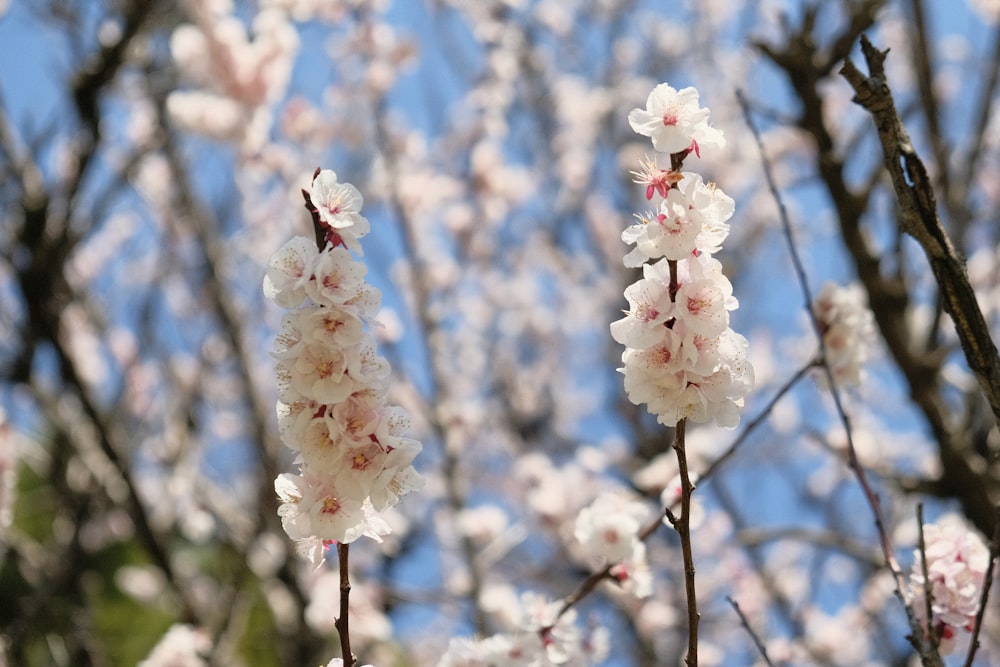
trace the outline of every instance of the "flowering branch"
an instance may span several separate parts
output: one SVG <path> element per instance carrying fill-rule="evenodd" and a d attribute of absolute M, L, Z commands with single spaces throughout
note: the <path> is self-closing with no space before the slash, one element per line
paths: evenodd
<path fill-rule="evenodd" d="M 873 491 L 857 456 L 849 420 L 841 401 L 836 379 L 826 349 L 827 339 L 825 335 L 828 325 L 822 321 L 813 307 L 810 287 L 803 263 L 795 242 L 790 220 L 782 198 L 773 177 L 773 173 L 759 133 L 751 120 L 748 102 L 741 92 L 737 90 L 737 97 L 758 148 L 767 184 L 779 210 L 779 217 L 797 278 L 805 300 L 805 308 L 818 338 L 820 364 L 824 371 L 837 412 L 843 426 L 847 442 L 848 464 L 855 474 L 873 513 L 884 557 L 897 583 L 898 590 L 902 592 L 902 577 L 882 519 L 878 495 Z"/>
<path fill-rule="evenodd" d="M 660 198 L 657 211 L 637 215 L 638 223 L 625 230 L 621 239 L 636 246 L 623 259 L 627 267 L 643 266 L 643 278 L 624 290 L 630 306 L 625 318 L 611 324 L 611 335 L 626 348 L 622 356 L 624 383 L 630 402 L 644 404 L 662 425 L 675 427 L 674 449 L 679 466 L 681 511 L 678 518 L 667 505 L 663 513 L 679 535 L 682 549 L 688 617 L 688 648 L 685 660 L 688 667 L 698 665 L 697 638 L 699 620 L 690 529 L 691 497 L 694 487 L 688 467 L 685 437 L 687 421 L 715 421 L 729 429 L 738 425 L 745 395 L 753 385 L 753 372 L 746 358 L 747 341 L 729 328 L 729 313 L 739 305 L 718 261 L 712 257 L 727 237 L 735 203 L 714 184 L 706 184 L 698 174 L 681 171 L 686 158 L 693 154 L 698 157 L 702 148 L 721 148 L 725 142 L 721 132 L 708 124 L 709 109 L 698 107 L 698 93 L 693 87 L 678 91 L 662 83 L 649 94 L 645 109 L 633 108 L 627 119 L 638 134 L 650 137 L 655 151 L 669 154 L 670 168 L 664 169 L 648 158 L 634 175 L 636 182 L 646 186 L 646 199 Z"/>
<path fill-rule="evenodd" d="M 847 445 L 848 467 L 853 471 L 872 512 L 883 556 L 895 582 L 895 594 L 905 609 L 911 630 L 911 642 L 927 666 L 941 663 L 935 647 L 924 647 L 923 631 L 913 609 L 907 603 L 904 579 L 894 554 L 893 548 L 881 515 L 880 499 L 869 483 L 865 469 L 861 466 L 854 443 L 850 421 L 842 404 L 833 367 L 827 352 L 828 324 L 813 307 L 811 300 L 811 292 L 802 260 L 795 243 L 790 220 L 776 184 L 760 135 L 751 120 L 749 106 L 744 96 L 738 90 L 737 95 L 747 123 L 756 141 L 769 189 L 777 205 L 782 226 L 796 274 L 805 299 L 807 311 L 819 341 L 821 366 L 824 372 L 836 410 L 844 429 Z"/>
<path fill-rule="evenodd" d="M 350 647 L 348 607 L 350 587 L 348 563 L 349 544 L 364 535 L 378 541 L 391 530 L 380 514 L 397 504 L 402 496 L 423 484 L 411 463 L 422 445 L 405 436 L 409 422 L 403 409 L 386 404 L 390 364 L 377 355 L 375 342 L 365 330 L 380 306 L 381 294 L 364 280 L 366 266 L 352 258 L 351 253 L 363 254 L 359 239 L 370 231 L 370 223 L 359 213 L 364 199 L 353 185 L 338 182 L 335 172 L 316 169 L 310 190 L 302 192 L 313 223 L 315 239 L 295 237 L 271 257 L 264 281 L 264 294 L 287 310 L 273 348 L 277 366 L 279 428 L 283 442 L 298 454 L 299 474 L 279 474 L 274 487 L 282 502 L 278 511 L 284 530 L 296 543 L 299 553 L 315 563 L 323 563 L 327 546 L 337 543 L 341 588 L 340 615 L 335 624 L 340 636 L 344 663 L 349 667 L 355 663 Z"/>

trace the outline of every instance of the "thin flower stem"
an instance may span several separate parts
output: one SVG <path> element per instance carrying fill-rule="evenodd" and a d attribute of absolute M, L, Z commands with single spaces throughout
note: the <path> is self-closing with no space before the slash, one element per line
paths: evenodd
<path fill-rule="evenodd" d="M 923 588 L 926 624 L 925 635 L 919 640 L 922 642 L 926 641 L 930 647 L 936 650 L 939 643 L 940 638 L 933 628 L 932 619 L 932 593 L 927 561 L 924 528 L 923 503 L 918 503 L 916 508 L 918 524 L 918 546 L 921 562 L 921 569 L 924 583 Z"/>
<path fill-rule="evenodd" d="M 782 227 L 793 265 L 804 299 L 804 306 L 818 339 L 821 363 L 837 413 L 843 426 L 847 443 L 848 465 L 855 475 L 872 512 L 882 552 L 895 584 L 895 593 L 905 610 L 914 638 L 921 628 L 905 599 L 903 577 L 895 557 L 892 545 L 882 519 L 879 497 L 872 488 L 857 455 L 849 419 L 843 406 L 837 386 L 827 360 L 822 325 L 812 308 L 811 292 L 803 262 L 796 245 L 790 219 L 779 190 L 775 182 L 772 169 L 766 154 L 761 136 L 752 120 L 748 101 L 741 91 L 737 90 L 736 95 L 748 126 L 756 142 L 769 190 L 777 206 Z"/>
<path fill-rule="evenodd" d="M 612 565 L 610 564 L 588 576 L 570 596 L 566 597 L 554 618 L 551 624 L 540 629 L 539 632 L 543 638 L 547 633 L 551 631 L 555 624 L 561 617 L 595 589 L 598 583 L 605 579 L 609 579 L 613 578 L 611 574 Z"/>
<path fill-rule="evenodd" d="M 737 97 L 760 154 L 764 173 L 770 191 L 779 211 L 779 217 L 797 278 L 803 294 L 805 309 L 816 333 L 820 350 L 821 365 L 828 381 L 835 408 L 844 428 L 847 441 L 848 463 L 858 480 L 874 516 L 884 557 L 896 581 L 898 593 L 902 597 L 902 577 L 881 517 L 880 502 L 877 494 L 873 491 L 857 456 L 849 419 L 844 408 L 831 370 L 826 360 L 826 351 L 822 333 L 822 325 L 811 305 L 811 292 L 803 262 L 796 245 L 790 219 L 783 201 L 774 179 L 772 170 L 759 132 L 752 122 L 748 103 L 741 90 L 737 92 Z"/>
<path fill-rule="evenodd" d="M 697 600 L 695 584 L 695 569 L 690 534 L 690 516 L 691 498 L 694 488 L 691 482 L 687 464 L 685 439 L 686 419 L 682 419 L 677 423 L 673 448 L 676 453 L 681 481 L 681 514 L 674 525 L 680 538 L 685 576 L 685 589 L 688 617 L 688 648 L 684 663 L 689 667 L 696 667 L 698 663 L 698 628 L 700 617 L 697 607 Z"/>
<path fill-rule="evenodd" d="M 349 596 L 351 588 L 348 565 L 349 557 L 349 544 L 337 543 L 337 550 L 339 563 L 340 585 L 340 614 L 335 623 L 341 643 L 341 653 L 345 667 L 354 667 L 357 662 L 351 650 L 349 630 Z"/>
<path fill-rule="evenodd" d="M 731 596 L 725 597 L 740 619 L 742 625 L 751 638 L 766 665 L 773 667 L 773 664 L 767 654 L 766 649 L 761 639 L 750 625 L 748 620 L 736 601 Z"/>

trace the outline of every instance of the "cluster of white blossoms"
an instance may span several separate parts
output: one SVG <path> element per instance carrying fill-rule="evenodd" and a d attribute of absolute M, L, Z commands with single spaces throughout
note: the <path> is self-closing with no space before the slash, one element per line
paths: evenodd
<path fill-rule="evenodd" d="M 633 109 L 628 119 L 635 132 L 650 137 L 656 151 L 669 154 L 670 167 L 662 169 L 654 159 L 645 161 L 635 180 L 646 186 L 646 200 L 656 199 L 656 209 L 636 216 L 639 222 L 623 231 L 622 240 L 635 246 L 624 258 L 626 267 L 643 267 L 643 278 L 624 290 L 629 306 L 626 317 L 611 324 L 611 336 L 626 347 L 622 357 L 625 388 L 630 401 L 637 405 L 644 404 L 666 426 L 675 426 L 682 418 L 702 423 L 714 419 L 723 427 L 736 427 L 746 394 L 753 386 L 753 370 L 747 359 L 748 341 L 729 327 L 730 312 L 738 307 L 730 281 L 724 276 L 720 262 L 713 257 L 729 233 L 728 220 L 734 212 L 734 201 L 712 183 L 707 183 L 697 174 L 680 171 L 680 164 L 692 152 L 699 156 L 702 149 L 724 147 L 722 132 L 708 125 L 709 110 L 698 106 L 698 92 L 691 87 L 678 91 L 662 83 L 649 94 L 645 109 Z"/>
<path fill-rule="evenodd" d="M 573 608 L 558 616 L 562 602 L 553 602 L 536 593 L 526 592 L 521 595 L 517 628 L 515 632 L 496 634 L 482 639 L 466 638 L 452 638 L 444 655 L 440 658 L 437 667 L 543 667 L 551 665 L 581 666 L 601 662 L 608 655 L 609 639 L 606 629 L 598 627 L 589 628 L 585 635 L 575 624 L 576 614 Z"/>
<path fill-rule="evenodd" d="M 313 562 L 322 561 L 326 546 L 334 542 L 349 543 L 363 535 L 379 540 L 390 528 L 379 514 L 395 505 L 403 494 L 421 487 L 423 480 L 411 465 L 422 445 L 407 436 L 410 421 L 403 409 L 386 404 L 390 365 L 377 354 L 375 341 L 365 328 L 380 308 L 381 294 L 365 281 L 366 265 L 353 259 L 349 249 L 361 254 L 360 238 L 369 231 L 369 223 L 360 213 L 363 198 L 354 186 L 338 182 L 334 171 L 324 170 L 316 173 L 310 191 L 303 191 L 325 246 L 319 250 L 317 242 L 303 237 L 293 238 L 270 258 L 263 284 L 266 297 L 287 310 L 274 346 L 279 394 L 277 410 L 281 440 L 298 455 L 299 474 L 280 474 L 274 485 L 282 504 L 279 511 L 285 531 L 299 545 L 299 551 Z"/>
<path fill-rule="evenodd" d="M 868 357 L 868 348 L 875 332 L 874 317 L 868 306 L 863 289 L 859 285 L 841 286 L 827 281 L 814 301 L 813 310 L 820 325 L 828 364 L 836 382 L 846 385 L 858 385 L 863 378 L 864 365 Z"/>
<path fill-rule="evenodd" d="M 932 616 L 930 629 L 940 637 L 939 651 L 945 655 L 953 650 L 959 630 L 969 631 L 973 628 L 980 606 L 986 573 L 991 564 L 989 551 L 980 536 L 957 517 L 946 517 L 935 524 L 925 525 L 923 529 L 926 560 L 927 580 L 923 573 L 923 559 L 919 549 L 915 550 L 914 561 L 910 575 L 909 596 L 911 609 L 927 631 L 925 591 L 929 590 L 931 599 L 930 607 Z"/>
<path fill-rule="evenodd" d="M 649 512 L 646 504 L 619 492 L 607 492 L 600 495 L 588 506 L 583 508 L 577 516 L 574 528 L 574 535 L 584 549 L 585 556 L 597 566 L 612 565 L 610 573 L 623 590 L 641 598 L 648 597 L 652 592 L 652 578 L 646 559 L 646 548 L 639 535 Z"/>

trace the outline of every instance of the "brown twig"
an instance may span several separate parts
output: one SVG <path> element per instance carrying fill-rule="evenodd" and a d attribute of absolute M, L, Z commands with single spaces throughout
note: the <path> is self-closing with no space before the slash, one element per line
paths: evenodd
<path fill-rule="evenodd" d="M 726 599 L 729 603 L 739 618 L 742 625 L 751 638 L 762 658 L 769 667 L 773 667 L 773 664 L 767 654 L 766 649 L 761 639 L 750 625 L 748 620 L 740 608 L 737 602 L 731 597 L 727 595 Z"/>
<path fill-rule="evenodd" d="M 555 616 L 551 624 L 540 629 L 540 633 L 544 636 L 551 631 L 557 621 L 567 612 L 593 591 L 602 580 L 612 578 L 611 571 L 613 564 L 608 564 L 603 568 L 589 575 L 578 587 L 575 591 L 564 599 L 562 604 Z"/>
<path fill-rule="evenodd" d="M 690 533 L 690 520 L 691 498 L 694 488 L 690 478 L 686 455 L 685 433 L 686 429 L 686 418 L 677 423 L 673 448 L 676 453 L 681 483 L 681 514 L 673 524 L 680 538 L 685 577 L 685 591 L 688 619 L 688 646 L 685 664 L 689 667 L 696 667 L 698 663 L 698 628 L 700 617 L 697 607 L 697 600 L 695 582 L 695 570 Z"/>
<path fill-rule="evenodd" d="M 996 419 L 1000 423 L 1000 358 L 966 271 L 964 261 L 958 256 L 938 216 L 936 200 L 925 166 L 914 149 L 897 112 L 884 70 L 884 63 L 887 52 L 878 49 L 863 35 L 860 43 L 870 73 L 867 77 L 847 58 L 840 72 L 855 91 L 854 101 L 870 112 L 877 128 L 883 151 L 884 164 L 889 173 L 899 206 L 898 223 L 901 230 L 916 239 L 925 252 L 941 292 L 945 309 L 951 315 L 969 366 L 976 377 Z"/>
<path fill-rule="evenodd" d="M 341 653 L 345 667 L 355 667 L 357 661 L 351 650 L 349 628 L 349 598 L 351 587 L 349 575 L 349 544 L 337 543 L 340 581 L 340 614 L 335 623 L 341 646 Z"/>
<path fill-rule="evenodd" d="M 932 590 L 928 568 L 924 527 L 923 507 L 922 503 L 918 503 L 916 508 L 918 525 L 918 546 L 921 562 L 921 572 L 923 579 L 924 610 L 926 627 L 920 636 L 910 641 L 920 641 L 921 647 L 920 651 L 922 658 L 925 651 L 937 656 L 940 639 L 940 634 L 935 631 L 932 622 Z"/>
<path fill-rule="evenodd" d="M 912 402 L 920 411 L 938 447 L 941 466 L 939 486 L 961 501 L 963 511 L 983 533 L 991 533 L 994 520 L 990 490 L 995 483 L 980 471 L 968 453 L 967 437 L 952 427 L 953 409 L 945 402 L 939 377 L 948 350 L 940 347 L 929 350 L 913 344 L 921 337 L 914 331 L 910 314 L 911 303 L 908 286 L 902 276 L 884 274 L 882 253 L 874 248 L 861 225 L 874 193 L 876 180 L 871 178 L 859 188 L 850 186 L 847 179 L 845 155 L 852 155 L 838 147 L 824 117 L 820 88 L 824 74 L 816 63 L 828 62 L 810 25 L 804 24 L 789 34 L 786 45 L 780 48 L 764 44 L 756 45 L 784 74 L 801 103 L 801 111 L 795 123 L 815 141 L 817 171 L 835 211 L 844 244 L 855 265 L 858 279 L 864 286 L 886 349 L 906 380 Z"/>

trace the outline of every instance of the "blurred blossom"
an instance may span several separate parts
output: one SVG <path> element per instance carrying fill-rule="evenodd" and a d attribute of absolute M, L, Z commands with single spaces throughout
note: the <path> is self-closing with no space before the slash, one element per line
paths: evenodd
<path fill-rule="evenodd" d="M 16 472 L 19 456 L 17 444 L 12 427 L 7 418 L 5 410 L 0 406 L 0 563 L 3 563 L 8 542 L 7 532 L 11 527 L 14 515 L 13 511 L 16 494 Z"/>
<path fill-rule="evenodd" d="M 614 563 L 630 558 L 640 545 L 638 533 L 642 527 L 642 523 L 649 514 L 649 510 L 645 503 L 633 499 L 621 493 L 607 492 L 597 497 L 592 503 L 580 511 L 576 520 L 574 533 L 578 541 L 583 545 L 588 556 L 605 563 Z"/>
<path fill-rule="evenodd" d="M 201 133 L 218 140 L 237 141 L 249 152 L 257 152 L 267 139 L 272 121 L 270 107 L 284 96 L 290 78 L 293 61 L 299 47 L 298 34 L 280 10 L 263 10 L 252 21 L 252 39 L 241 19 L 227 13 L 229 6 L 224 5 L 194 8 L 195 24 L 182 24 L 173 32 L 170 42 L 171 54 L 184 76 L 201 89 L 172 91 L 167 98 L 167 109 L 173 120 L 189 131 Z"/>
<path fill-rule="evenodd" d="M 875 334 L 874 317 L 867 305 L 864 289 L 858 284 L 843 287 L 830 282 L 824 285 L 813 306 L 814 312 L 820 323 L 826 354 L 826 360 L 836 382 L 847 385 L 860 384 L 864 376 L 864 364 L 867 360 L 870 346 Z"/>
<path fill-rule="evenodd" d="M 352 647 L 355 651 L 362 651 L 373 643 L 388 640 L 392 633 L 392 624 L 382 611 L 383 600 L 380 588 L 377 584 L 370 583 L 358 577 L 353 577 L 351 595 L 349 599 L 349 612 Z M 306 622 L 320 635 L 327 636 L 336 634 L 335 622 L 340 613 L 340 581 L 339 572 L 332 570 L 321 570 L 308 587 L 309 602 L 305 611 Z"/>
<path fill-rule="evenodd" d="M 499 507 L 495 505 L 484 505 L 474 508 L 463 509 L 459 514 L 456 521 L 459 529 L 462 533 L 472 539 L 479 544 L 486 544 L 497 538 L 508 526 L 508 519 L 506 513 Z"/>
<path fill-rule="evenodd" d="M 959 631 L 972 631 L 980 605 L 983 585 L 987 570 L 991 566 L 989 550 L 980 536 L 954 514 L 942 518 L 936 523 L 923 526 L 925 554 L 919 548 L 914 551 L 914 561 L 910 575 L 908 595 L 911 609 L 921 622 L 926 631 L 928 627 L 925 592 L 929 590 L 931 599 L 930 607 L 932 615 L 930 626 L 940 639 L 940 650 L 943 655 L 949 653 L 954 649 Z M 924 554 L 926 559 L 927 578 L 924 577 Z"/>
<path fill-rule="evenodd" d="M 212 648 L 211 640 L 205 631 L 188 625 L 176 624 L 170 628 L 153 649 L 146 659 L 140 662 L 138 667 L 207 667 L 209 663 L 207 659 Z"/>
<path fill-rule="evenodd" d="M 571 609 L 557 618 L 561 602 L 553 602 L 536 593 L 526 592 L 519 599 L 520 617 L 512 632 L 502 633 L 479 639 L 463 638 L 452 639 L 446 651 L 437 663 L 438 667 L 486 667 L 494 665 L 540 667 L 551 665 L 583 666 L 599 663 L 607 655 L 608 645 L 605 629 L 597 627 L 589 627 L 583 632 L 576 623 L 576 611 Z"/>
<path fill-rule="evenodd" d="M 1000 0 L 970 0 L 970 5 L 983 19 L 992 24 L 997 23 L 1000 18 Z"/>

